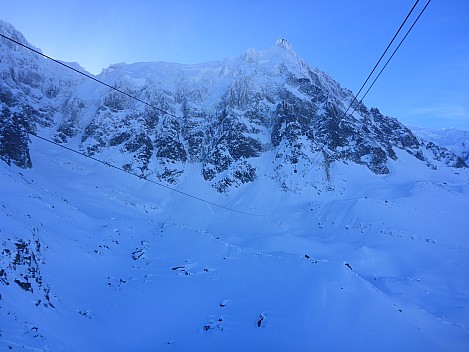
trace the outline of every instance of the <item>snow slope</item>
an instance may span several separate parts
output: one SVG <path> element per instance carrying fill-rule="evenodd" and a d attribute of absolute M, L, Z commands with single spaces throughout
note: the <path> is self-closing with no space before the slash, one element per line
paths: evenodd
<path fill-rule="evenodd" d="M 273 47 L 259 52 L 251 50 L 239 57 L 198 65 L 156 63 L 112 65 L 98 77 L 170 113 L 154 111 L 107 88 L 91 82 L 3 39 L 0 44 L 0 155 L 0 349 L 22 351 L 310 351 L 467 351 L 469 347 L 468 235 L 469 173 L 465 163 L 446 149 L 418 139 L 398 121 L 360 104 L 352 115 L 342 114 L 354 96 L 327 75 L 306 65 L 283 39 Z M 129 175 L 27 134 L 32 132 L 149 178 L 152 182 Z M 11 26 L 0 21 L 0 29 L 25 44 L 27 40 Z"/>
<path fill-rule="evenodd" d="M 0 163 L 2 279 L 9 284 L 0 285 L 0 349 L 22 351 L 252 351 L 256 350 L 277 351 L 325 350 L 330 351 L 466 351 L 469 346 L 468 217 L 469 191 L 467 170 L 447 168 L 430 169 L 403 151 L 392 165 L 390 175 L 377 176 L 364 166 L 336 162 L 331 167 L 333 190 L 296 194 L 280 191 L 269 176 L 247 185 L 227 196 L 213 191 L 202 181 L 186 179 L 179 189 L 234 209 L 255 214 L 244 215 L 200 202 L 110 168 L 34 138 L 31 150 L 35 168 L 26 170 Z"/>

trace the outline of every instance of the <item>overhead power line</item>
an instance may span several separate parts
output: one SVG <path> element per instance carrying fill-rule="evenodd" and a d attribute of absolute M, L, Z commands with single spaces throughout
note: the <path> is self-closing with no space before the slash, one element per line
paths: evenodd
<path fill-rule="evenodd" d="M 151 108 L 173 117 L 178 118 L 178 117 L 171 113 L 167 111 L 157 107 L 139 98 L 120 89 L 106 83 L 82 71 L 78 70 L 71 66 L 65 63 L 55 59 L 39 51 L 24 44 L 5 35 L 0 33 L 0 36 L 35 53 L 44 57 L 75 72 L 101 84 L 128 97 L 137 101 Z"/>
<path fill-rule="evenodd" d="M 28 134 L 47 142 L 60 147 L 69 151 L 90 159 L 110 167 L 126 173 L 144 180 L 169 190 L 191 198 L 226 210 L 244 215 L 257 216 L 263 216 L 265 215 L 256 214 L 242 211 L 238 210 L 215 203 L 197 196 L 191 194 L 168 186 L 150 179 L 146 177 L 133 172 L 129 171 L 105 161 L 86 154 L 77 150 L 58 143 L 53 141 L 49 139 L 28 131 Z"/>

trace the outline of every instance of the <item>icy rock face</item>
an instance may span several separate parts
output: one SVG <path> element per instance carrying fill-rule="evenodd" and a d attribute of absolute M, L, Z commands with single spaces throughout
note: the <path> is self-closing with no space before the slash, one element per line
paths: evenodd
<path fill-rule="evenodd" d="M 20 288 L 29 293 L 34 297 L 36 306 L 41 306 L 54 308 L 51 298 L 50 289 L 48 285 L 44 283 L 40 267 L 44 264 L 41 253 L 41 244 L 38 238 L 34 238 L 33 241 L 21 239 L 4 239 L 1 243 L 1 250 L 2 256 L 0 262 L 2 265 L 2 269 L 0 269 L 0 284 L 7 285 L 18 285 Z"/>
<path fill-rule="evenodd" d="M 15 43 L 1 38 L 0 43 L 0 158 L 9 164 L 12 163 L 20 167 L 29 168 L 32 164 L 29 154 L 29 143 L 28 132 L 35 132 L 39 129 L 56 129 L 58 133 L 71 135 L 78 132 L 66 126 L 68 120 L 78 119 L 79 112 L 70 108 L 73 101 L 78 101 L 74 96 L 74 87 L 83 80 L 63 70 L 57 70 L 56 64 L 48 61 Z M 22 34 L 9 24 L 0 20 L 0 33 L 22 44 L 38 50 L 28 43 Z M 57 125 L 56 116 L 60 114 L 60 123 Z"/>
<path fill-rule="evenodd" d="M 466 167 L 464 161 L 446 149 L 433 144 L 425 144 L 394 118 L 384 116 L 377 110 L 355 103 L 353 114 L 343 114 L 353 99 L 352 93 L 342 87 L 325 73 L 310 67 L 296 55 L 290 43 L 280 38 L 274 47 L 261 51 L 250 49 L 240 57 L 200 65 L 182 65 L 169 63 L 123 64 L 113 65 L 101 73 L 97 78 L 151 105 L 147 105 L 82 77 L 6 40 L 0 39 L 1 104 L 0 155 L 5 162 L 31 168 L 28 146 L 28 132 L 44 132 L 57 142 L 67 144 L 72 139 L 78 143 L 82 152 L 101 158 L 130 172 L 171 184 L 177 184 L 185 172 L 188 163 L 201 165 L 201 176 L 221 193 L 255 180 L 262 174 L 271 174 L 284 189 L 294 189 L 299 184 L 298 179 L 323 178 L 326 182 L 330 177 L 330 165 L 335 162 L 351 162 L 363 165 L 376 174 L 389 174 L 388 161 L 397 159 L 395 148 L 402 149 L 415 156 L 416 160 L 434 168 L 437 161 L 453 167 Z M 1 32 L 29 45 L 21 34 L 2 21 L 0 28 Z M 258 160 L 271 157 L 269 167 L 264 163 L 260 166 Z"/>
<path fill-rule="evenodd" d="M 21 114 L 11 112 L 9 108 L 4 106 L 0 114 L 0 155 L 1 159 L 9 165 L 12 163 L 22 168 L 30 168 L 32 165 L 29 153 L 28 142 L 29 141 L 27 120 L 24 119 Z"/>

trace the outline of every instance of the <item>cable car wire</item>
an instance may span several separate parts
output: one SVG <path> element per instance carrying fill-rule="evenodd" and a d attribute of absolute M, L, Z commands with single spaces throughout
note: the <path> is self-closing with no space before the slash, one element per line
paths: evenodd
<path fill-rule="evenodd" d="M 404 41 L 428 6 L 431 1 L 432 0 L 428 0 L 427 2 L 421 11 L 395 49 L 368 89 L 364 95 L 360 100 L 360 104 L 361 103 L 378 79 Z M 343 113 L 339 123 L 345 118 L 346 114 L 354 102 L 356 101 L 359 94 L 369 79 L 384 56 L 391 45 L 413 11 L 419 0 L 417 0 L 392 39 L 388 46 L 383 53 L 380 58 L 363 85 L 358 93 L 354 97 L 348 108 Z M 325 152 L 323 148 L 327 142 L 325 141 L 320 145 L 319 149 L 311 161 L 313 165 L 321 151 Z M 307 172 L 303 174 L 303 177 L 307 175 L 311 171 L 314 166 L 314 164 Z M 356 105 L 354 109 L 350 115 L 353 115 L 357 108 Z"/>
<path fill-rule="evenodd" d="M 397 51 L 417 22 L 431 1 L 432 0 L 428 0 L 428 2 L 427 3 L 413 23 L 394 51 L 387 61 L 374 80 L 364 95 L 361 99 L 360 101 L 361 103 L 375 83 L 389 63 L 394 56 Z M 356 111 L 356 106 L 355 108 L 351 114 Z"/>
<path fill-rule="evenodd" d="M 383 58 L 391 46 L 409 17 L 412 13 L 417 4 L 418 4 L 419 0 L 416 0 L 416 1 L 411 9 L 403 21 L 391 40 L 379 59 L 370 73 L 358 92 L 354 97 L 352 101 L 346 110 L 343 115 L 344 118 L 350 108 L 357 99 L 359 95 L 373 74 Z"/>

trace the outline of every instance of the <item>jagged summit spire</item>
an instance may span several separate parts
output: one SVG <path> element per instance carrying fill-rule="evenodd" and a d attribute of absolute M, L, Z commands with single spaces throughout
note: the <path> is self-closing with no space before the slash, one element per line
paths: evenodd
<path fill-rule="evenodd" d="M 290 51 L 293 51 L 293 48 L 291 44 L 286 39 L 282 38 L 278 38 L 276 42 L 276 45 L 280 47 L 282 47 Z"/>
<path fill-rule="evenodd" d="M 277 47 L 286 51 L 285 52 L 295 58 L 299 58 L 298 57 L 292 46 L 289 41 L 283 38 L 279 38 L 276 42 L 276 47 Z"/>

